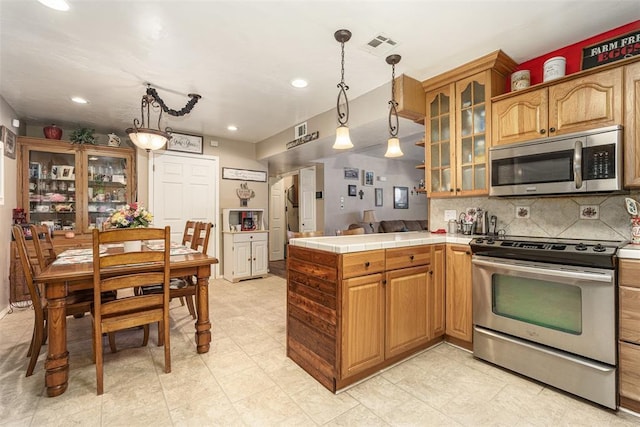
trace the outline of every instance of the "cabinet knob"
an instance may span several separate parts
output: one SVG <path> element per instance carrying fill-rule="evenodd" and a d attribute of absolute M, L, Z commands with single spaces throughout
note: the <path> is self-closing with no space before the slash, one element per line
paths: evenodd
<path fill-rule="evenodd" d="M 367 260 L 364 264 L 364 265 L 367 269 L 370 265 L 370 262 L 368 261 Z"/>
<path fill-rule="evenodd" d="M 387 280 L 385 279 L 383 279 L 382 282 L 383 285 L 386 285 L 387 284 Z"/>
<path fill-rule="evenodd" d="M 553 127 L 552 127 L 548 130 L 551 132 L 555 132 L 557 130 Z"/>
<path fill-rule="evenodd" d="M 455 190 L 452 188 L 448 191 L 452 192 Z"/>
<path fill-rule="evenodd" d="M 472 253 L 470 251 L 466 251 L 465 253 L 466 255 L 470 255 Z"/>
<path fill-rule="evenodd" d="M 414 255 L 412 255 L 414 254 L 410 255 L 410 257 L 409 257 L 412 262 L 414 259 Z"/>
<path fill-rule="evenodd" d="M 433 270 L 430 270 L 429 272 L 429 276 L 430 274 L 432 277 L 433 273 Z"/>
<path fill-rule="evenodd" d="M 460 188 L 456 188 L 456 192 L 460 192 L 462 190 Z"/>
<path fill-rule="evenodd" d="M 541 129 L 540 132 L 540 134 L 545 134 L 546 132 L 546 130 L 545 129 Z"/>

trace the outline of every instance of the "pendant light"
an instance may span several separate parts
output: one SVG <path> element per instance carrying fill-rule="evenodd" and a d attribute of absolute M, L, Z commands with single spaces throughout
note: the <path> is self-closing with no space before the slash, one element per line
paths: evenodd
<path fill-rule="evenodd" d="M 168 127 L 164 131 L 160 129 L 162 115 L 163 111 L 173 116 L 183 116 L 189 113 L 201 97 L 199 94 L 189 94 L 188 97 L 192 99 L 179 111 L 168 108 L 155 89 L 148 85 L 146 93 L 143 95 L 141 103 L 141 120 L 134 118 L 134 126 L 125 130 L 132 142 L 138 147 L 147 151 L 156 150 L 162 148 L 171 137 L 171 131 Z M 158 123 L 158 129 L 151 128 L 150 115 L 151 108 L 159 108 Z"/>
<path fill-rule="evenodd" d="M 399 122 L 397 111 L 398 104 L 395 100 L 395 65 L 399 63 L 401 59 L 401 55 L 393 54 L 395 55 L 390 55 L 386 58 L 386 62 L 392 66 L 392 77 L 391 81 L 392 91 L 392 96 L 389 102 L 390 107 L 388 120 L 389 128 L 389 135 L 387 151 L 384 156 L 388 158 L 401 157 L 403 153 L 400 147 L 400 142 L 398 138 Z"/>
<path fill-rule="evenodd" d="M 332 148 L 341 150 L 344 149 L 348 149 L 353 147 L 349 134 L 349 129 L 347 125 L 349 114 L 349 106 L 346 92 L 349 88 L 344 81 L 344 43 L 350 40 L 352 34 L 349 30 L 343 29 L 335 32 L 334 35 L 335 39 L 341 44 L 341 82 L 336 86 L 340 89 L 337 98 L 337 117 L 339 125 L 336 131 L 336 139 Z M 343 99 L 343 110 L 341 110 L 341 99 Z"/>

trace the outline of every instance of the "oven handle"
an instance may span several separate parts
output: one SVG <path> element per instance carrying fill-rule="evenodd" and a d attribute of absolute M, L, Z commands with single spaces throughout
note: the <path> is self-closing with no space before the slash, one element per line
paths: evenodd
<path fill-rule="evenodd" d="M 578 140 L 575 142 L 574 151 L 573 167 L 574 171 L 574 178 L 576 189 L 580 189 L 582 186 L 582 152 L 583 146 L 581 141 Z"/>
<path fill-rule="evenodd" d="M 567 270 L 553 269 L 546 266 L 538 265 L 532 267 L 525 265 L 508 262 L 503 262 L 496 260 L 489 260 L 474 258 L 472 260 L 472 264 L 492 268 L 507 268 L 511 271 L 515 272 L 528 273 L 538 275 L 549 276 L 587 280 L 608 283 L 612 283 L 613 279 L 612 275 L 609 271 L 601 273 L 593 272 L 582 272 Z"/>

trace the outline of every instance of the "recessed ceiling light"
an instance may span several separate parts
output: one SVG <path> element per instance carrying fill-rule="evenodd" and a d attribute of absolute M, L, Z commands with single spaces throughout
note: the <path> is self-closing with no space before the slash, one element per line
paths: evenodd
<path fill-rule="evenodd" d="M 68 11 L 70 7 L 68 3 L 64 0 L 38 0 L 40 3 L 46 6 L 55 10 L 62 11 Z"/>
<path fill-rule="evenodd" d="M 86 104 L 89 102 L 85 99 L 80 97 L 72 97 L 71 100 L 76 103 L 81 104 Z"/>
<path fill-rule="evenodd" d="M 291 81 L 291 85 L 296 88 L 304 88 L 308 86 L 308 82 L 306 80 L 297 78 Z"/>
<path fill-rule="evenodd" d="M 233 125 L 230 125 L 226 128 L 230 131 L 236 131 L 238 130 L 237 126 Z"/>

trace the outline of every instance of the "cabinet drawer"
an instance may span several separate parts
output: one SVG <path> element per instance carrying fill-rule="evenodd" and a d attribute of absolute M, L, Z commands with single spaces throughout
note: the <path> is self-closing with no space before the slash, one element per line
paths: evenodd
<path fill-rule="evenodd" d="M 267 241 L 267 233 L 239 233 L 233 235 L 233 241 L 237 243 L 240 242 L 264 241 Z"/>
<path fill-rule="evenodd" d="M 342 278 L 348 278 L 355 277 L 384 271 L 385 267 L 385 250 L 375 250 L 371 251 L 359 252 L 342 255 Z"/>
<path fill-rule="evenodd" d="M 409 267 L 431 264 L 431 247 L 426 245 L 421 245 L 419 246 L 413 246 L 400 248 L 386 249 L 386 270 L 392 270 Z"/>
<path fill-rule="evenodd" d="M 624 286 L 619 286 L 619 338 L 622 340 L 635 343 L 640 345 L 640 289 L 636 288 L 632 288 Z"/>
<path fill-rule="evenodd" d="M 640 401 L 640 346 L 635 345 L 622 342 L 619 343 L 619 395 L 638 401 Z"/>
<path fill-rule="evenodd" d="M 623 260 L 619 260 L 619 285 L 640 288 L 640 261 L 630 260 Z"/>

